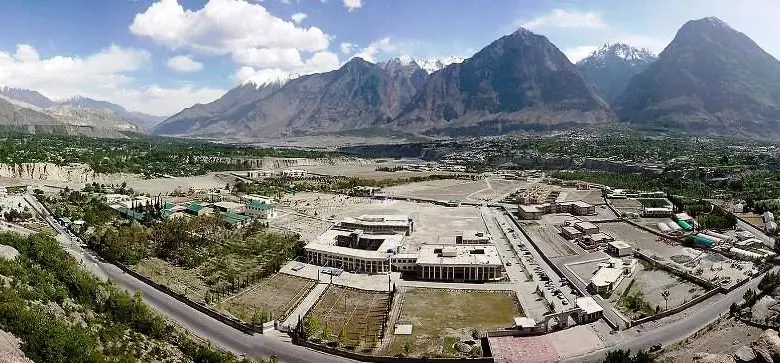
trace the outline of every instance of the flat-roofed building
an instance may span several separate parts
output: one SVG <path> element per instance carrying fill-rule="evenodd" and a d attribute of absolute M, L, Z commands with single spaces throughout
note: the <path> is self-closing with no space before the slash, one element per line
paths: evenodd
<path fill-rule="evenodd" d="M 246 207 L 244 204 L 234 202 L 226 201 L 221 201 L 213 204 L 214 209 L 223 212 L 239 213 L 243 213 Z"/>
<path fill-rule="evenodd" d="M 612 255 L 617 257 L 621 257 L 626 256 L 631 254 L 633 250 L 632 246 L 627 243 L 623 241 L 613 241 L 607 243 L 606 252 Z"/>
<path fill-rule="evenodd" d="M 557 213 L 568 213 L 579 216 L 584 215 L 589 215 L 596 214 L 595 206 L 583 201 L 567 201 L 565 202 L 561 202 L 556 204 Z"/>
<path fill-rule="evenodd" d="M 631 276 L 635 270 L 637 262 L 636 259 L 630 258 L 625 259 L 615 258 L 611 258 L 608 260 L 599 264 L 600 268 L 592 278 L 588 287 L 592 292 L 600 294 L 609 292 L 619 285 L 622 280 L 627 276 Z"/>
<path fill-rule="evenodd" d="M 581 309 L 580 322 L 578 323 L 582 324 L 594 321 L 600 320 L 603 315 L 603 308 L 596 302 L 594 298 L 589 296 L 587 297 L 580 297 L 576 298 L 575 302 L 575 306 Z"/>
<path fill-rule="evenodd" d="M 585 235 L 587 235 L 594 234 L 599 232 L 599 227 L 594 224 L 590 222 L 584 221 L 580 221 L 582 222 L 576 222 L 572 225 L 580 231 Z"/>
<path fill-rule="evenodd" d="M 484 232 L 475 230 L 465 230 L 460 234 L 455 237 L 456 244 L 490 244 L 492 241 L 492 237 L 488 234 Z"/>
<path fill-rule="evenodd" d="M 356 218 L 345 218 L 337 224 L 339 228 L 350 230 L 358 229 L 372 233 L 401 233 L 405 235 L 410 235 L 414 230 L 414 223 L 412 219 L 405 215 L 362 215 Z"/>
<path fill-rule="evenodd" d="M 283 170 L 281 174 L 285 177 L 297 178 L 301 178 L 305 177 L 309 174 L 306 170 L 298 169 L 286 169 L 288 170 Z"/>
<path fill-rule="evenodd" d="M 389 257 L 398 252 L 404 236 L 400 234 L 391 233 L 387 234 L 375 234 L 357 230 L 350 231 L 339 229 L 330 229 L 304 247 L 306 259 L 313 264 L 339 268 L 350 271 L 369 273 L 385 273 L 389 271 Z M 409 260 L 414 259 L 410 255 Z"/>
<path fill-rule="evenodd" d="M 417 262 L 418 277 L 425 280 L 452 281 L 495 281 L 503 279 L 504 275 L 502 263 L 495 246 L 467 245 L 423 245 L 418 253 Z"/>
<path fill-rule="evenodd" d="M 538 207 L 531 205 L 518 205 L 518 214 L 522 219 L 531 220 L 539 219 L 543 213 Z"/>
<path fill-rule="evenodd" d="M 275 205 L 267 203 L 263 203 L 258 201 L 253 201 L 246 206 L 245 212 L 246 214 L 255 218 L 266 219 L 272 219 L 277 217 L 277 210 Z"/>
<path fill-rule="evenodd" d="M 582 237 L 582 232 L 575 228 L 570 226 L 566 226 L 562 227 L 562 234 L 565 238 L 569 240 L 573 240 Z"/>
<path fill-rule="evenodd" d="M 674 214 L 672 208 L 668 207 L 644 207 L 641 214 L 645 217 L 669 217 Z"/>

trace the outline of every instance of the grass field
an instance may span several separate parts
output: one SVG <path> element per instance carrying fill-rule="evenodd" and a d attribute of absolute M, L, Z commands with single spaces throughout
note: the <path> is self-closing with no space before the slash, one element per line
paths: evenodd
<path fill-rule="evenodd" d="M 302 298 L 306 296 L 315 285 L 315 281 L 295 276 L 280 273 L 265 279 L 231 297 L 224 299 L 218 307 L 247 322 L 256 313 L 270 313 L 272 319 L 283 320 Z"/>
<path fill-rule="evenodd" d="M 208 289 L 207 285 L 200 277 L 199 269 L 185 269 L 171 264 L 163 260 L 156 258 L 149 258 L 140 261 L 135 267 L 136 271 L 158 283 L 166 286 L 176 292 L 186 295 L 195 300 L 203 300 Z"/>
<path fill-rule="evenodd" d="M 475 330 L 482 332 L 499 329 L 512 326 L 514 317 L 525 316 L 513 292 L 469 291 L 465 290 L 432 289 L 409 289 L 404 292 L 402 309 L 397 324 L 413 324 L 412 334 L 393 336 L 392 340 L 385 350 L 385 354 L 392 355 L 402 353 L 412 356 L 456 356 L 461 355 L 451 346 L 460 341 L 474 340 L 471 333 Z"/>
<path fill-rule="evenodd" d="M 362 290 L 331 285 L 312 309 L 306 316 L 305 325 L 308 333 L 327 341 L 338 341 L 341 345 L 357 347 L 367 350 L 373 349 L 381 338 L 382 327 L 387 318 L 387 310 L 389 306 L 389 295 L 385 292 Z"/>

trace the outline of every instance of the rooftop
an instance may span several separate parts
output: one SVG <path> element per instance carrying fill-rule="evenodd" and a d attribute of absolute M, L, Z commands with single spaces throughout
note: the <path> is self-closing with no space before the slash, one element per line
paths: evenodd
<path fill-rule="evenodd" d="M 631 245 L 623 241 L 613 241 L 608 243 L 611 245 L 616 248 L 620 249 L 627 248 L 631 248 Z"/>
<path fill-rule="evenodd" d="M 406 215 L 362 215 L 355 218 L 348 217 L 343 219 L 341 223 L 347 223 L 367 225 L 381 225 L 404 226 L 409 226 L 409 217 Z"/>
<path fill-rule="evenodd" d="M 442 245 L 426 244 L 421 247 L 417 260 L 417 264 L 438 265 L 501 265 L 502 263 L 495 246 L 485 245 Z"/>
<path fill-rule="evenodd" d="M 244 204 L 228 201 L 222 201 L 220 202 L 214 203 L 214 206 L 225 209 L 233 209 L 240 208 L 244 207 Z"/>
<path fill-rule="evenodd" d="M 399 246 L 401 246 L 404 236 L 400 234 L 366 234 L 366 236 L 384 240 L 376 250 L 367 250 L 338 246 L 336 236 L 348 236 L 355 232 L 345 230 L 333 229 L 329 229 L 305 246 L 305 249 L 310 250 L 363 258 L 386 259 L 388 256 L 388 250 L 397 251 Z"/>
<path fill-rule="evenodd" d="M 603 311 L 602 307 L 591 297 L 580 297 L 576 299 L 576 306 L 582 309 L 585 314 L 591 314 Z"/>
<path fill-rule="evenodd" d="M 275 205 L 266 203 L 255 200 L 253 200 L 248 206 L 253 209 L 264 210 L 270 210 L 275 208 Z"/>
<path fill-rule="evenodd" d="M 617 281 L 620 277 L 623 272 L 622 268 L 614 268 L 606 267 L 598 270 L 596 274 L 591 278 L 591 283 L 595 286 L 607 286 Z"/>
<path fill-rule="evenodd" d="M 580 228 L 581 229 L 587 230 L 594 229 L 598 229 L 598 227 L 594 224 L 590 222 L 584 221 L 580 222 L 577 222 L 574 224 L 575 226 Z"/>

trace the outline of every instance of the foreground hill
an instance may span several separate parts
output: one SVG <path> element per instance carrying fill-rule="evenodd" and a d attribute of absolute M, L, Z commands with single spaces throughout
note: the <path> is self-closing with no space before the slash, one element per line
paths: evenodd
<path fill-rule="evenodd" d="M 673 40 L 646 71 L 633 78 L 614 106 L 621 119 L 628 122 L 655 127 L 671 127 L 699 133 L 713 133 L 780 138 L 780 62 L 763 50 L 746 35 L 735 30 L 718 18 L 705 18 L 687 22 L 678 32 Z"/>

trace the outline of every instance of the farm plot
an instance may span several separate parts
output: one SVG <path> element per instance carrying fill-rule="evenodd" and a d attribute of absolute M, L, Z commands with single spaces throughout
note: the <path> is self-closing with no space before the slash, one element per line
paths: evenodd
<path fill-rule="evenodd" d="M 360 347 L 364 350 L 370 350 L 374 348 L 381 338 L 383 327 L 386 322 L 390 299 L 387 292 L 371 291 L 331 285 L 327 289 L 315 306 L 305 317 L 304 326 L 309 335 L 328 341 L 336 341 L 345 346 Z"/>
<path fill-rule="evenodd" d="M 403 303 L 397 325 L 411 324 L 413 328 L 411 335 L 393 335 L 391 343 L 384 349 L 387 355 L 405 354 L 409 356 L 462 356 L 473 352 L 458 351 L 455 347 L 457 343 L 464 343 L 475 348 L 479 347 L 474 338 L 474 333 L 500 329 L 512 326 L 514 317 L 525 316 L 514 292 L 475 291 L 423 288 L 417 288 L 403 292 Z"/>
<path fill-rule="evenodd" d="M 315 285 L 316 281 L 286 274 L 280 273 L 263 280 L 241 292 L 224 300 L 219 304 L 220 308 L 245 321 L 251 320 L 253 316 L 265 316 L 271 319 L 283 320 L 290 311 L 298 304 L 300 300 L 308 294 Z"/>

